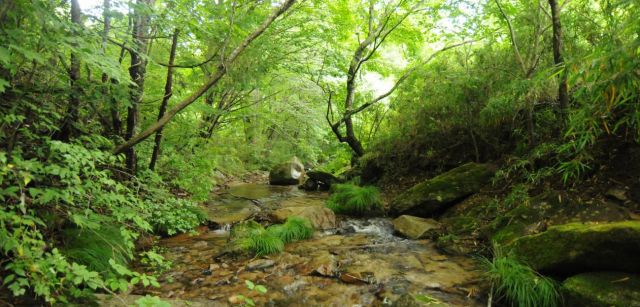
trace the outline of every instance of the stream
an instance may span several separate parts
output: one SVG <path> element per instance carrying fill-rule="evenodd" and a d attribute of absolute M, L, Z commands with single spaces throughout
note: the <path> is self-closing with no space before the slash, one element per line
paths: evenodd
<path fill-rule="evenodd" d="M 159 275 L 160 288 L 135 289 L 133 295 L 156 295 L 163 298 L 193 301 L 190 306 L 232 306 L 239 301 L 238 294 L 252 298 L 258 306 L 379 306 L 390 305 L 404 294 L 418 295 L 435 300 L 428 306 L 483 306 L 478 295 L 483 287 L 477 261 L 467 257 L 448 256 L 437 250 L 434 243 L 427 240 L 408 240 L 394 235 L 391 218 L 357 219 L 338 217 L 336 229 L 316 232 L 312 239 L 287 244 L 283 253 L 260 258 L 238 257 L 216 257 L 224 250 L 231 224 L 249 218 L 263 219 L 274 209 L 291 206 L 323 206 L 328 194 L 320 192 L 305 192 L 293 187 L 282 187 L 257 184 L 245 184 L 232 187 L 228 193 L 218 196 L 207 203 L 206 208 L 212 221 L 221 226 L 217 230 L 204 226 L 197 229 L 197 234 L 185 234 L 163 239 L 158 243 L 165 258 L 173 263 L 171 269 Z M 265 286 L 268 290 L 266 294 L 250 291 L 245 284 L 246 280 Z"/>

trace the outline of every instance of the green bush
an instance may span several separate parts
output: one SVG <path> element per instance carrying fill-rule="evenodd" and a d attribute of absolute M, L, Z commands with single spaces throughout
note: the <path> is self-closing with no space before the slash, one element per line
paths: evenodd
<path fill-rule="evenodd" d="M 110 226 L 103 226 L 97 229 L 86 229 L 70 228 L 63 231 L 63 240 L 64 248 L 61 252 L 74 262 L 84 265 L 89 269 L 100 273 L 107 276 L 113 269 L 109 262 L 110 259 L 114 259 L 117 264 L 126 266 L 133 256 L 132 251 L 127 245 L 118 227 Z"/>
<path fill-rule="evenodd" d="M 313 235 L 314 229 L 309 220 L 303 217 L 291 216 L 286 221 L 284 224 L 279 224 L 273 225 L 267 228 L 267 232 L 281 239 L 285 243 L 290 243 L 295 241 L 304 240 L 312 237 Z"/>
<path fill-rule="evenodd" d="M 150 205 L 151 211 L 151 216 L 150 221 L 156 233 L 170 235 L 187 232 L 198 226 L 207 220 L 207 213 L 195 203 L 183 199 L 173 198 L 169 198 L 156 205 Z"/>
<path fill-rule="evenodd" d="M 338 214 L 359 215 L 359 216 L 373 214 L 382 211 L 382 203 L 378 189 L 372 186 L 361 187 L 350 184 L 339 184 L 332 186 L 332 193 L 327 202 L 327 206 L 333 211 Z"/>
<path fill-rule="evenodd" d="M 498 300 L 504 298 L 510 302 L 513 306 L 528 307 L 554 307 L 559 305 L 560 297 L 557 288 L 557 283 L 552 279 L 542 276 L 526 265 L 521 263 L 514 258 L 497 253 L 493 260 L 485 259 L 483 260 L 486 270 L 486 275 L 492 284 L 492 292 Z"/>

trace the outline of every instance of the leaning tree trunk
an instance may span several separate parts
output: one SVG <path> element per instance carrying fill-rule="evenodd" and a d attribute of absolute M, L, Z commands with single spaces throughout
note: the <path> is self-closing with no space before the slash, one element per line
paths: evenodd
<path fill-rule="evenodd" d="M 553 46 L 554 62 L 557 67 L 560 68 L 564 65 L 564 61 L 562 53 L 563 43 L 563 36 L 560 15 L 560 8 L 559 8 L 556 0 L 549 0 L 549 4 L 551 9 L 553 33 Z M 567 75 L 566 69 L 564 69 L 560 75 L 558 94 L 559 107 L 564 121 L 565 114 L 568 107 L 568 100 Z"/>
<path fill-rule="evenodd" d="M 143 57 L 146 51 L 148 40 L 148 22 L 149 18 L 144 13 L 140 11 L 140 6 L 150 4 L 152 0 L 137 0 L 137 4 L 134 13 L 134 21 L 132 31 L 132 36 L 134 43 L 133 49 L 130 53 L 131 59 L 129 70 L 130 77 L 134 84 L 130 87 L 130 105 L 127 110 L 127 127 L 125 137 L 129 141 L 135 135 L 139 119 L 139 108 L 144 92 L 144 85 L 146 69 L 146 62 Z M 137 167 L 137 160 L 134 148 L 130 148 L 125 152 L 126 158 L 126 168 L 134 175 Z"/>
<path fill-rule="evenodd" d="M 167 74 L 163 99 L 159 110 L 158 119 L 159 120 L 163 117 L 166 111 L 168 103 L 172 95 L 172 91 L 174 64 L 179 32 L 176 28 L 173 34 L 167 71 Z M 149 166 L 149 170 L 154 170 L 159 154 L 161 144 L 162 136 L 163 129 L 161 127 L 156 133 L 155 138 L 155 142 L 151 159 Z"/>
<path fill-rule="evenodd" d="M 70 88 L 69 104 L 65 118 L 57 138 L 62 141 L 68 141 L 75 132 L 75 125 L 78 120 L 80 103 L 79 98 L 80 89 L 78 85 L 78 82 L 80 78 L 80 71 L 81 63 L 77 53 L 72 51 L 70 55 L 70 65 L 69 70 Z M 71 20 L 75 27 L 81 27 L 81 13 L 78 0 L 71 0 Z M 75 28 L 73 32 L 77 32 Z"/>
<path fill-rule="evenodd" d="M 255 39 L 259 37 L 271 24 L 277 18 L 285 12 L 294 4 L 296 0 L 287 0 L 273 11 L 271 15 L 264 20 L 262 24 L 244 39 L 229 55 L 226 59 L 225 63 L 219 63 L 214 74 L 199 88 L 189 96 L 167 111 L 164 116 L 141 132 L 129 139 L 124 143 L 113 149 L 113 154 L 125 153 L 157 131 L 162 128 L 179 112 L 194 102 L 212 87 L 217 84 L 227 71 L 226 66 L 231 65 Z"/>

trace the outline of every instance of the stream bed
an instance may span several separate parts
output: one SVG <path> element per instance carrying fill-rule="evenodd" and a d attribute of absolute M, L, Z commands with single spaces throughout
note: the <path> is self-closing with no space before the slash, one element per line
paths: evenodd
<path fill-rule="evenodd" d="M 482 306 L 479 295 L 484 288 L 477 261 L 472 258 L 446 255 L 437 250 L 434 243 L 427 240 L 408 240 L 394 235 L 390 218 L 355 219 L 338 217 L 338 228 L 331 230 L 317 231 L 312 239 L 287 244 L 283 253 L 266 257 L 219 257 L 227 242 L 230 224 L 250 217 L 263 218 L 272 210 L 287 206 L 323 206 L 327 193 L 299 191 L 296 187 L 277 187 L 255 184 L 247 184 L 230 188 L 230 192 L 210 201 L 207 205 L 211 220 L 223 226 L 214 229 L 204 226 L 197 229 L 197 234 L 184 234 L 160 240 L 159 245 L 166 259 L 173 262 L 172 268 L 159 276 L 160 288 L 135 289 L 133 295 L 156 295 L 163 298 L 193 301 L 192 306 L 232 306 L 240 301 L 238 295 L 249 297 L 259 306 L 388 306 L 407 293 L 433 302 L 429 306 Z M 266 294 L 250 291 L 244 281 L 264 285 L 268 290 Z"/>

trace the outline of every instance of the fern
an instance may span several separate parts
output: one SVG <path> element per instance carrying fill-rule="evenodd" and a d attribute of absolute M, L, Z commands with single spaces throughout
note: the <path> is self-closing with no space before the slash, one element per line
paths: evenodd
<path fill-rule="evenodd" d="M 382 203 L 380 199 L 379 191 L 373 186 L 360 187 L 352 184 L 340 184 L 332 186 L 333 192 L 327 202 L 327 206 L 336 213 L 340 214 L 365 215 L 382 210 Z"/>
<path fill-rule="evenodd" d="M 557 288 L 557 283 L 552 279 L 542 276 L 526 265 L 509 256 L 503 256 L 498 252 L 493 260 L 485 259 L 483 261 L 486 268 L 486 274 L 492 285 L 493 293 L 499 297 L 504 297 L 515 306 L 526 307 L 554 307 L 559 305 L 559 294 Z"/>
<path fill-rule="evenodd" d="M 252 220 L 249 220 L 238 224 L 232 228 L 230 238 L 235 246 L 244 251 L 255 253 L 256 256 L 260 256 L 278 253 L 282 252 L 284 249 L 284 241 L 272 231 L 267 231 L 258 223 Z"/>
<path fill-rule="evenodd" d="M 63 252 L 69 259 L 80 264 L 86 265 L 91 270 L 106 275 L 112 272 L 112 266 L 108 263 L 111 258 L 117 263 L 124 266 L 132 259 L 131 249 L 127 246 L 119 228 L 111 226 L 103 226 L 97 230 L 72 228 L 66 229 L 63 233 L 65 246 Z"/>

